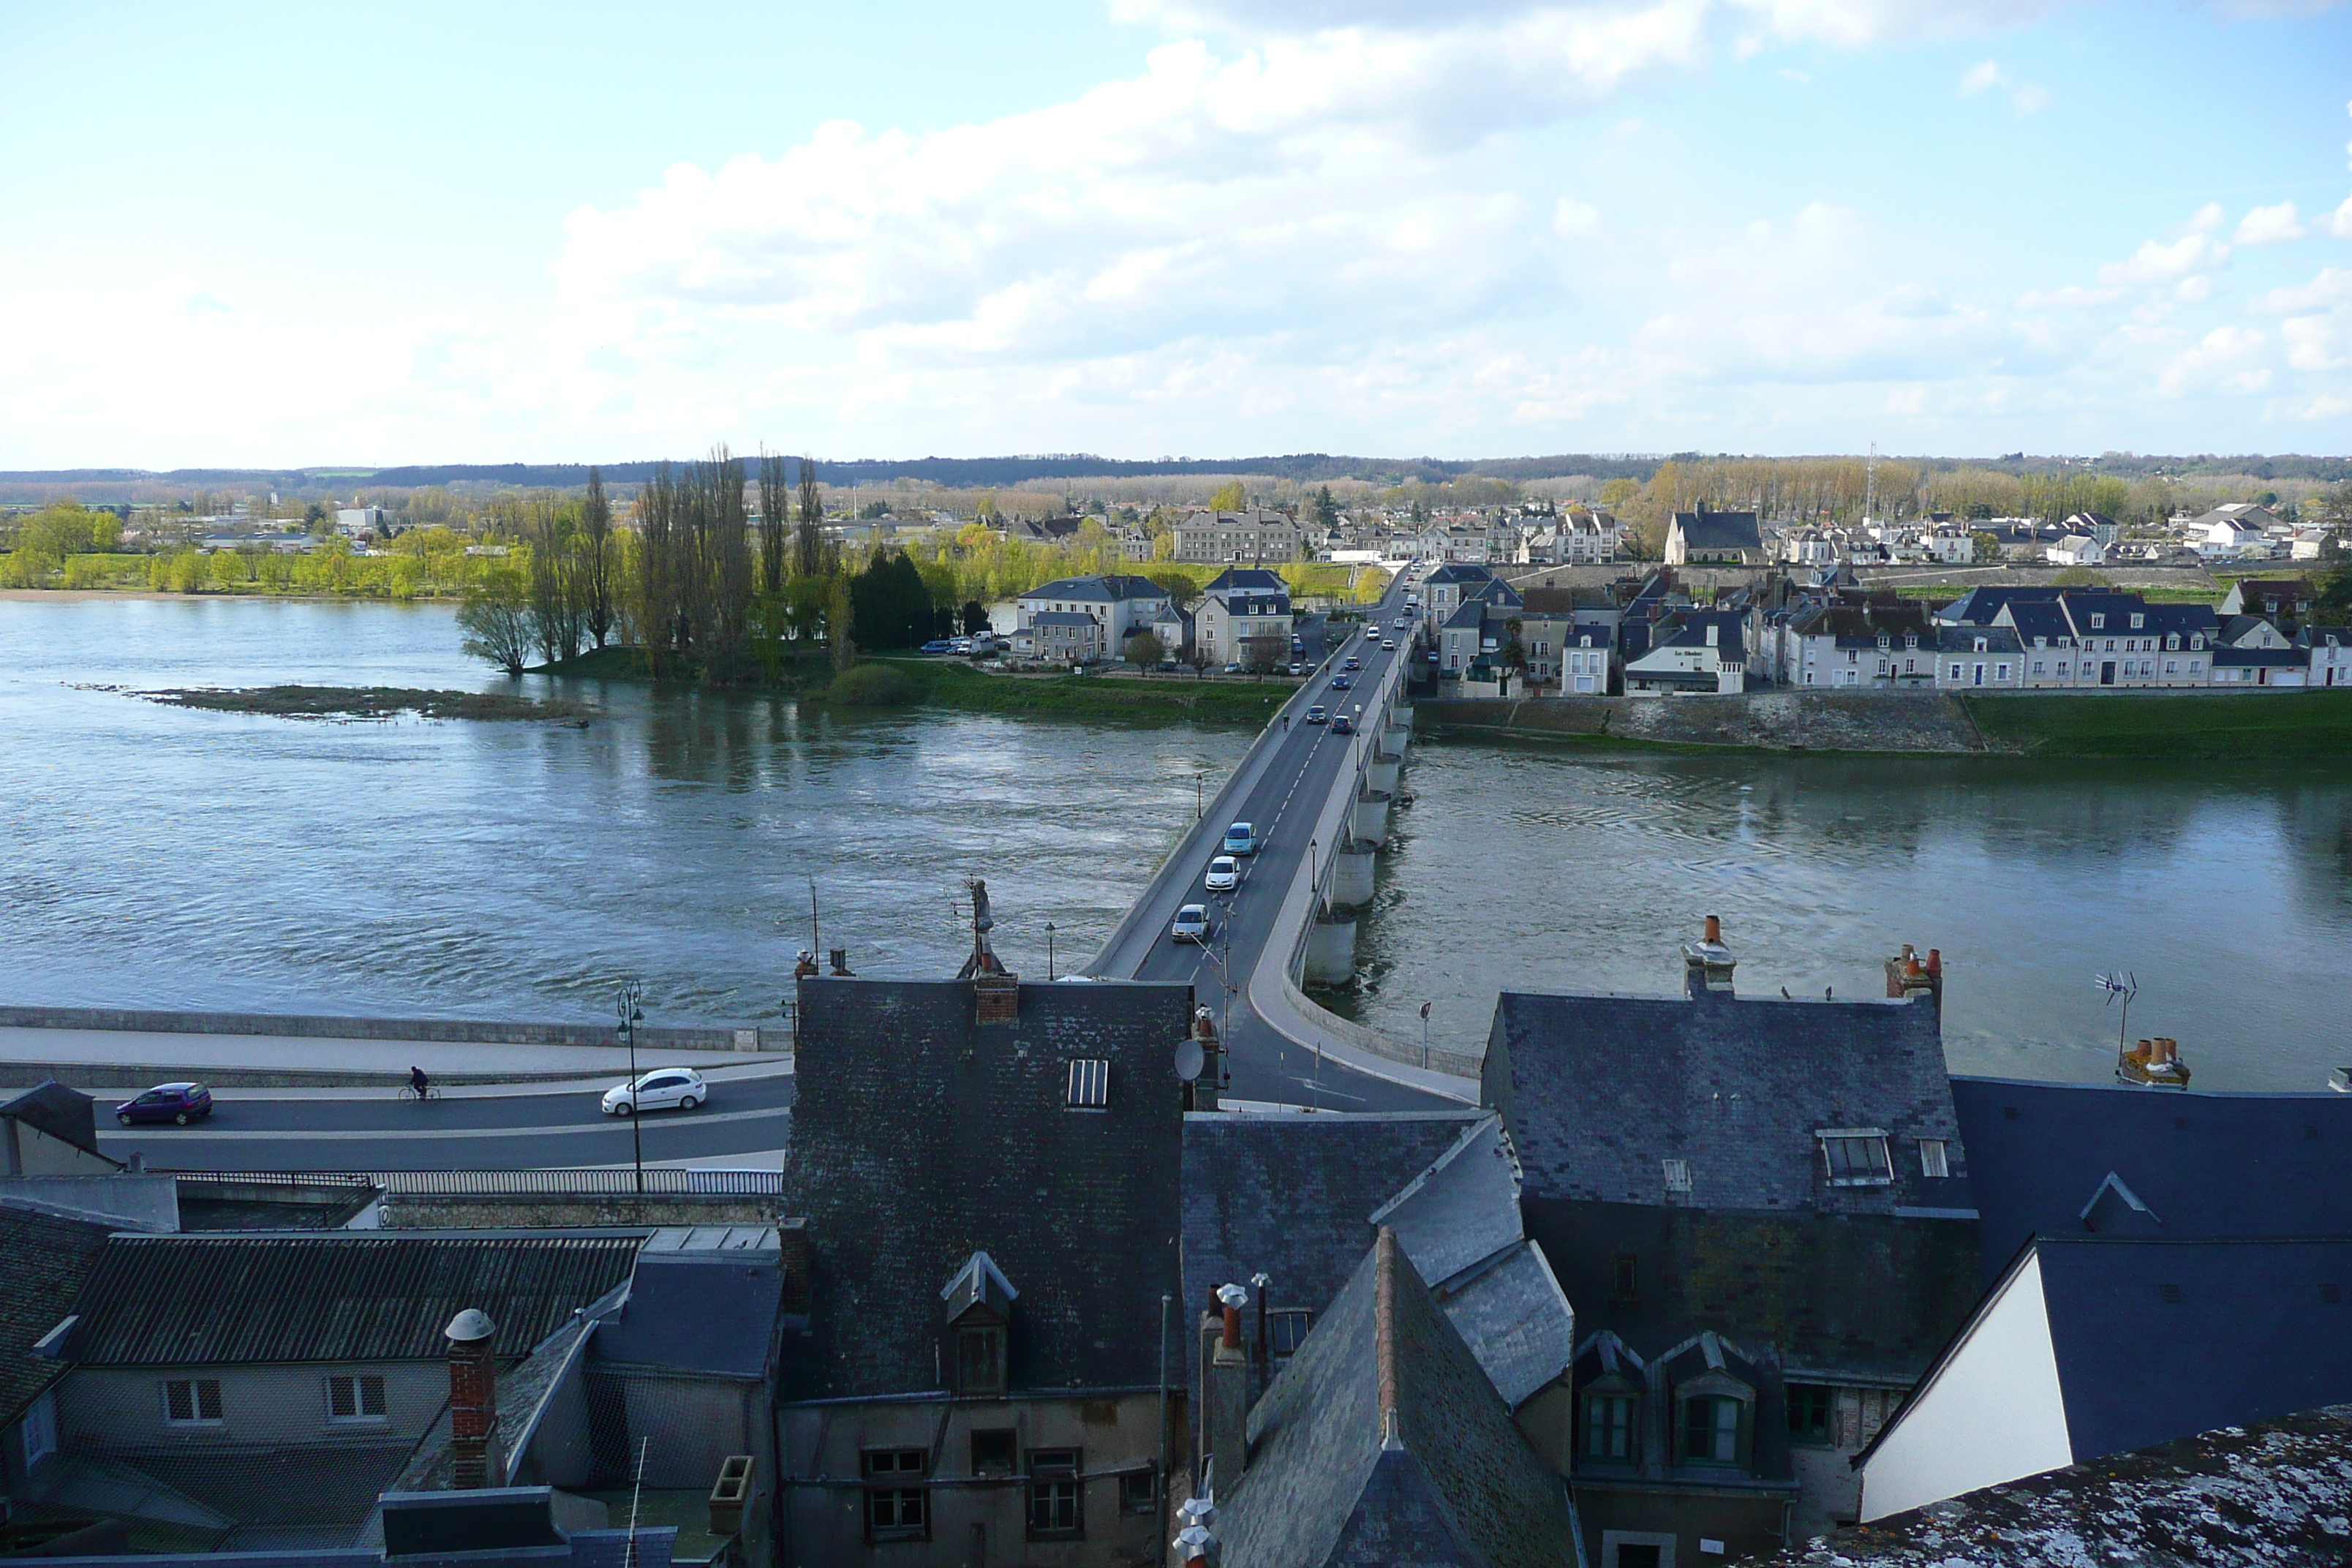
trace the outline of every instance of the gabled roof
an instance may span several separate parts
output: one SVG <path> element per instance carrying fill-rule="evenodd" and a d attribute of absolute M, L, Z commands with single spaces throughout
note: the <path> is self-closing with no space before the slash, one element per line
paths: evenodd
<path fill-rule="evenodd" d="M 1717 551 L 1733 549 L 1761 550 L 1759 517 L 1754 511 L 1702 511 L 1691 513 L 1676 512 L 1673 518 L 1673 526 L 1681 534 L 1686 550 Z"/>
<path fill-rule="evenodd" d="M 1033 616 L 1032 626 L 1093 627 L 1100 625 L 1092 616 L 1072 612 L 1047 612 Z"/>
<path fill-rule="evenodd" d="M 2045 1568 L 2053 1563 L 2127 1563 L 2147 1568 L 2186 1568 L 2204 1564 L 2311 1564 L 2340 1561 L 2345 1543 L 2344 1519 L 2352 1513 L 2352 1408 L 2336 1405 L 2249 1426 L 2236 1425 L 1973 1491 L 1748 1562 L 1758 1568 L 1837 1564 L 1859 1568 Z"/>
<path fill-rule="evenodd" d="M 1204 595 L 1224 595 L 1241 594 L 1288 594 L 1288 585 L 1277 572 L 1261 568 L 1228 567 L 1202 589 Z"/>
<path fill-rule="evenodd" d="M 1097 574 L 1056 579 L 1026 591 L 1018 596 L 1024 599 L 1048 597 L 1108 602 L 1167 597 L 1167 590 L 1149 578 L 1134 574 Z"/>
<path fill-rule="evenodd" d="M 1004 1317 L 1020 1295 L 985 1251 L 977 1251 L 940 1291 L 945 1318 L 952 1322 L 975 1306 Z"/>
<path fill-rule="evenodd" d="M 768 1370 L 777 1341 L 784 1289 L 783 1268 L 772 1230 L 763 1247 L 753 1249 L 657 1250 L 650 1244 L 638 1256 L 624 1303 L 599 1324 L 593 1348 L 597 1360 L 744 1380 L 759 1379 Z"/>
<path fill-rule="evenodd" d="M 1495 574 L 1486 566 L 1465 563 L 1447 563 L 1430 572 L 1423 581 L 1423 586 L 1459 584 L 1476 584 L 1493 579 Z"/>
<path fill-rule="evenodd" d="M 1369 1225 L 1393 1228 L 1423 1278 L 1439 1289 L 1522 1238 L 1517 1212 L 1519 1181 L 1499 1116 L 1488 1111 L 1465 1129 L 1453 1145 L 1369 1215 Z"/>
<path fill-rule="evenodd" d="M 1996 1278 L 2032 1234 L 2084 1235 L 2083 1209 L 2111 1173 L 2129 1187 L 2173 1237 L 2352 1235 L 2352 1097 L 2330 1093 L 2292 1094 L 2158 1092 L 2116 1085 L 2070 1085 L 1955 1076 L 1950 1089 L 1970 1159 L 1970 1185 L 1980 1217 L 1983 1276 Z"/>
<path fill-rule="evenodd" d="M 89 1098 L 50 1079 L 0 1102 L 0 1117 L 12 1118 L 86 1152 L 99 1153 L 95 1130 L 94 1101 Z"/>
<path fill-rule="evenodd" d="M 1006 1344 L 1011 1387 L 1152 1387 L 1158 1375 L 1161 1294 L 1177 1291 L 1182 1117 L 1174 1052 L 1193 1025 L 1190 987 L 1176 984 L 1020 984 L 1015 1022 L 979 1024 L 971 983 L 824 978 L 800 983 L 796 1099 L 782 1210 L 806 1217 L 814 1260 L 810 1339 L 783 1363 L 788 1399 L 895 1394 L 938 1390 L 945 1313 L 940 1289 L 982 1250 L 1019 1289 Z M 1070 1062 L 1078 1058 L 1108 1062 L 1108 1105 L 1097 1111 L 1067 1109 Z"/>
<path fill-rule="evenodd" d="M 1392 1233 L 1384 1230 L 1322 1321 L 1250 1415 L 1250 1468 L 1220 1502 L 1213 1531 L 1222 1541 L 1223 1568 L 1303 1568 L 1334 1563 L 1454 1563 L 1489 1568 L 1567 1568 L 1578 1561 L 1577 1531 L 1565 1481 L 1535 1455 L 1462 1339 L 1440 1311 Z"/>
<path fill-rule="evenodd" d="M 1990 625 L 2004 606 L 2022 602 L 2055 602 L 2063 590 L 2053 585 L 2021 585 L 2013 586 L 1978 586 L 1935 612 L 1934 618 L 1940 623 L 1949 625 Z"/>
<path fill-rule="evenodd" d="M 0 1431 L 11 1426 L 19 1414 L 66 1370 L 66 1362 L 32 1355 L 32 1347 L 68 1315 L 86 1277 L 104 1245 L 110 1228 L 105 1224 L 67 1218 L 11 1204 L 0 1203 Z"/>
<path fill-rule="evenodd" d="M 73 1359 L 89 1365 L 184 1365 L 428 1359 L 446 1354 L 444 1329 L 464 1309 L 480 1309 L 497 1323 L 494 1351 L 501 1356 L 523 1355 L 556 1327 L 628 1278 L 644 1235 L 433 1235 L 347 1232 L 110 1237 L 74 1308 L 80 1320 Z"/>

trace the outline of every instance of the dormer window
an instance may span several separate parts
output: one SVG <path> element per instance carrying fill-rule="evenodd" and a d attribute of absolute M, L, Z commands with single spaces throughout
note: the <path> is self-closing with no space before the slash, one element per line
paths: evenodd
<path fill-rule="evenodd" d="M 1873 1128 L 1825 1129 L 1815 1133 L 1823 1152 L 1827 1176 L 1832 1186 L 1880 1186 L 1892 1184 L 1893 1173 L 1885 1131 Z"/>
<path fill-rule="evenodd" d="M 2096 630 L 2104 629 L 2105 614 L 2094 613 L 2089 616 L 2089 623 L 2092 629 Z"/>
<path fill-rule="evenodd" d="M 1639 1458 L 1638 1402 L 1632 1388 L 1613 1386 L 1622 1380 L 1612 1379 L 1612 1386 L 1588 1393 L 1583 1403 L 1583 1429 L 1582 1456 L 1588 1462 L 1630 1464 Z"/>
<path fill-rule="evenodd" d="M 2129 622 L 2130 629 L 2137 630 L 2143 629 L 2145 621 L 2145 614 L 2134 613 L 2130 616 Z"/>
<path fill-rule="evenodd" d="M 2165 644 L 2167 651 L 2177 651 L 2179 647 L 2179 639 L 2178 634 L 2168 634 Z"/>
<path fill-rule="evenodd" d="M 1107 1110 L 1108 1061 L 1081 1058 L 1069 1063 L 1066 1107 L 1071 1110 Z"/>
<path fill-rule="evenodd" d="M 1685 1464 L 1715 1467 L 1738 1467 L 1743 1462 L 1748 1423 L 1746 1403 L 1727 1394 L 1701 1394 L 1682 1400 L 1680 1457 Z"/>
<path fill-rule="evenodd" d="M 964 1396 L 1002 1396 L 1007 1389 L 1007 1340 L 1010 1309 L 1018 1293 L 984 1251 L 976 1252 L 942 1291 L 952 1392 Z"/>
<path fill-rule="evenodd" d="M 2203 641 L 2201 634 L 2192 634 L 2190 642 L 2190 646 L 2193 650 L 2201 650 Z"/>

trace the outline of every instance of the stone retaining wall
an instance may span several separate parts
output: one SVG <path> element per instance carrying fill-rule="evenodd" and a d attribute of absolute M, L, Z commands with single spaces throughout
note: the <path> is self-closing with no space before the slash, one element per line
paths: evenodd
<path fill-rule="evenodd" d="M 376 1018 L 183 1011 L 0 1005 L 0 1026 L 153 1033 L 272 1036 L 375 1040 L 591 1047 L 617 1047 L 622 1043 L 612 1025 L 408 1018 Z M 640 1047 L 723 1051 L 790 1049 L 788 1029 L 647 1026 L 635 1030 Z"/>
<path fill-rule="evenodd" d="M 1942 693 L 1780 691 L 1732 696 L 1423 700 L 1417 721 L 1426 727 L 1470 733 L 1491 731 L 1777 751 L 1811 750 L 1867 752 L 1981 753 L 1990 749 L 1959 701 Z"/>

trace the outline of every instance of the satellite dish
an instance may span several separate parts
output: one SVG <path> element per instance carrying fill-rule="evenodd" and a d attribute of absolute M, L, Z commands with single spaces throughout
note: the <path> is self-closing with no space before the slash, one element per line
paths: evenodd
<path fill-rule="evenodd" d="M 1188 1082 L 1198 1080 L 1205 1067 L 1205 1055 L 1200 1042 L 1188 1037 L 1178 1044 L 1175 1056 L 1175 1070 L 1180 1079 Z"/>

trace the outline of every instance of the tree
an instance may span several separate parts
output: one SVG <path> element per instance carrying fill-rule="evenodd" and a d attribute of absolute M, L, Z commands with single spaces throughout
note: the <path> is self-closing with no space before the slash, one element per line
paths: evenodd
<path fill-rule="evenodd" d="M 478 573 L 469 584 L 457 619 L 462 634 L 461 651 L 500 667 L 510 676 L 520 676 L 528 661 L 535 637 L 529 587 L 520 568 L 500 562 Z"/>
<path fill-rule="evenodd" d="M 1989 531 L 1979 531 L 1971 534 L 1973 561 L 1978 563 L 1999 563 L 2003 557 L 2003 548 L 1998 536 Z"/>
<path fill-rule="evenodd" d="M 1238 511 L 1245 509 L 1248 501 L 1240 479 L 1233 479 L 1219 487 L 1209 499 L 1208 506 L 1213 511 Z"/>
<path fill-rule="evenodd" d="M 964 603 L 961 614 L 961 630 L 965 636 L 975 636 L 991 630 L 989 618 L 984 606 L 976 598 Z"/>
<path fill-rule="evenodd" d="M 764 597 L 781 592 L 792 564 L 790 518 L 791 495 L 783 457 L 761 450 L 758 468 L 760 567 L 757 591 Z"/>
<path fill-rule="evenodd" d="M 1316 525 L 1327 531 L 1337 528 L 1339 522 L 1339 513 L 1328 484 L 1319 487 L 1314 500 L 1313 515 Z"/>
<path fill-rule="evenodd" d="M 831 647 L 832 662 L 837 673 L 846 671 L 856 664 L 856 648 L 853 635 L 854 611 L 849 582 L 845 578 L 835 578 L 833 583 L 826 611 L 826 628 Z"/>
<path fill-rule="evenodd" d="M 586 631 L 598 649 L 603 647 L 616 621 L 616 560 L 618 550 L 612 525 L 612 509 L 597 467 L 592 466 L 579 527 L 583 619 Z"/>
<path fill-rule="evenodd" d="M 1196 580 L 1190 573 L 1178 568 L 1163 567 L 1147 574 L 1149 580 L 1167 592 L 1172 609 L 1188 609 L 1200 596 L 1200 587 Z"/>
<path fill-rule="evenodd" d="M 1149 630 L 1140 630 L 1130 636 L 1125 644 L 1125 657 L 1139 672 L 1154 667 L 1167 656 L 1165 647 L 1156 633 Z"/>
<path fill-rule="evenodd" d="M 830 563 L 822 525 L 823 511 L 814 463 L 804 454 L 799 460 L 799 506 L 794 539 L 795 570 L 800 576 L 825 575 Z"/>

